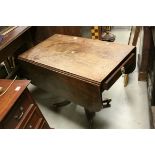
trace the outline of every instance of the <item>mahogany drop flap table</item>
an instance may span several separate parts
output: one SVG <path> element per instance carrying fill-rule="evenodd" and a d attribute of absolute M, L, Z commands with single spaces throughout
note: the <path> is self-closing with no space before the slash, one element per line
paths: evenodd
<path fill-rule="evenodd" d="M 122 74 L 121 69 L 124 68 L 126 75 L 130 73 L 135 69 L 136 63 L 136 47 L 129 45 L 107 42 L 72 36 L 56 34 L 42 42 L 25 52 L 18 56 L 18 60 L 21 69 L 20 70 L 22 75 L 27 78 L 30 79 L 33 84 L 43 89 L 50 91 L 63 97 L 71 101 L 84 107 L 86 111 L 87 116 L 94 113 L 101 110 L 103 108 L 102 93 L 104 90 L 108 90 L 117 80 Z"/>

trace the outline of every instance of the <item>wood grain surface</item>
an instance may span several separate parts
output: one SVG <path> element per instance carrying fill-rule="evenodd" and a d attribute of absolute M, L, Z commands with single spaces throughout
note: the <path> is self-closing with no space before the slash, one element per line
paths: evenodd
<path fill-rule="evenodd" d="M 101 83 L 103 79 L 104 79 L 130 54 L 135 50 L 134 46 L 127 45 L 115 43 L 106 42 L 102 41 L 83 38 L 71 36 L 64 35 L 60 35 L 56 34 L 42 42 L 19 56 L 19 59 L 25 61 L 30 62 L 34 64 L 42 65 L 50 68 L 51 70 L 81 79 L 94 83 Z"/>
<path fill-rule="evenodd" d="M 121 66 L 127 68 L 126 73 L 130 73 L 134 70 L 136 62 L 136 48 L 133 46 L 106 42 L 84 38 L 77 37 L 64 35 L 60 35 L 56 34 L 39 44 L 27 51 L 18 56 L 18 61 L 20 68 L 20 72 L 23 77 L 31 80 L 32 84 L 33 84 L 43 89 L 66 99 L 82 106 L 91 112 L 97 112 L 103 108 L 102 99 L 102 92 L 109 89 L 117 80 L 121 75 Z"/>
<path fill-rule="evenodd" d="M 4 95 L 0 96 L 0 121 L 5 117 L 8 112 L 12 107 L 18 98 L 22 93 L 30 82 L 29 80 L 15 80 L 15 81 Z M 0 86 L 3 87 L 4 91 L 5 91 L 8 86 L 9 86 L 12 81 L 13 80 L 6 80 L 0 79 Z M 17 91 L 15 90 L 18 85 L 20 87 L 19 91 Z"/>
<path fill-rule="evenodd" d="M 82 106 L 91 111 L 98 111 L 103 108 L 102 107 L 102 97 L 100 89 L 100 85 L 97 85 L 80 80 L 82 79 L 73 78 L 69 76 L 64 75 L 64 74 L 53 71 L 48 68 L 43 68 L 43 67 L 22 61 L 19 62 L 21 70 L 20 71 L 21 75 L 25 78 L 30 79 L 32 84 L 33 84 L 42 89 L 58 97 L 63 97 L 63 98 L 73 102 L 74 103 Z"/>

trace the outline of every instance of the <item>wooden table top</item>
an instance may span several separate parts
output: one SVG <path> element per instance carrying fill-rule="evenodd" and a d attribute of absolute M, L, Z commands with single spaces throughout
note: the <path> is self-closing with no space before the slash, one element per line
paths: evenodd
<path fill-rule="evenodd" d="M 78 37 L 63 35 L 55 34 L 55 35 L 47 39 L 19 56 L 19 59 L 25 61 L 44 67 L 63 74 L 71 76 L 88 81 L 99 83 L 107 77 L 110 73 L 136 48 L 133 46 L 122 44 L 107 42 Z"/>
<path fill-rule="evenodd" d="M 10 87 L 4 95 L 0 96 L 0 121 L 5 117 L 8 112 L 12 107 L 19 97 L 30 82 L 29 80 L 15 80 L 13 83 L 12 82 L 12 81 L 14 80 L 10 80 L 0 79 L 0 87 L 3 87 L 4 92 L 7 88 L 8 88 L 11 83 L 12 83 Z M 17 87 L 19 88 L 21 89 L 17 89 Z"/>

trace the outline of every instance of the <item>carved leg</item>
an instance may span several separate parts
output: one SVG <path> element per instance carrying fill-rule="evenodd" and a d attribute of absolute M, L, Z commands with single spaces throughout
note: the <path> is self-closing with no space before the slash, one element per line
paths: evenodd
<path fill-rule="evenodd" d="M 91 112 L 84 108 L 85 110 L 85 112 L 89 125 L 90 130 L 93 126 L 93 119 L 95 115 L 95 112 Z"/>

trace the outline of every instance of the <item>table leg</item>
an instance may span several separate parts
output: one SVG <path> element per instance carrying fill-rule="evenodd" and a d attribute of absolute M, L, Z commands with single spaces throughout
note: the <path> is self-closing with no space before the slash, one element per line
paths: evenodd
<path fill-rule="evenodd" d="M 89 125 L 90 130 L 93 126 L 93 119 L 95 115 L 95 112 L 91 112 L 85 108 L 84 107 L 85 111 L 85 112 Z"/>

